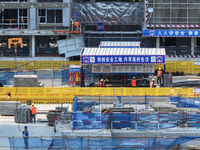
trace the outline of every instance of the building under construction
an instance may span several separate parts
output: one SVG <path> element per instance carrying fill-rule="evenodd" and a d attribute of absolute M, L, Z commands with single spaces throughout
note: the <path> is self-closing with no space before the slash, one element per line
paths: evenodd
<path fill-rule="evenodd" d="M 145 0 L 145 17 L 144 28 L 148 33 L 143 32 L 143 36 L 151 37 L 155 44 L 154 47 L 165 47 L 167 55 L 199 55 L 199 48 L 200 42 L 199 38 L 200 34 L 199 29 L 199 6 L 200 4 L 198 0 L 193 0 L 189 1 L 185 0 Z"/>

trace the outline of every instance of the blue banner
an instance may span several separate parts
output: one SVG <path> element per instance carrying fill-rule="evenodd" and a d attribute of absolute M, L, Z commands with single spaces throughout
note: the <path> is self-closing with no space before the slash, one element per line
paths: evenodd
<path fill-rule="evenodd" d="M 72 72 L 81 72 L 80 68 L 70 68 L 69 71 Z"/>
<path fill-rule="evenodd" d="M 149 37 L 200 37 L 200 30 L 143 30 L 143 36 L 146 37 L 144 36 Z"/>
<path fill-rule="evenodd" d="M 97 31 L 104 31 L 104 27 L 103 23 L 97 23 Z"/>
<path fill-rule="evenodd" d="M 165 56 L 163 55 L 157 55 L 153 56 L 149 55 L 144 56 L 140 55 L 127 56 L 127 55 L 116 56 L 112 55 L 114 56 L 81 56 L 81 63 L 84 64 L 165 64 Z"/>

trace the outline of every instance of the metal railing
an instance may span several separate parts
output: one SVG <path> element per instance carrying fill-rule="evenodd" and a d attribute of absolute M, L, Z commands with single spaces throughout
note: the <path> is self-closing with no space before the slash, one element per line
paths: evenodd
<path fill-rule="evenodd" d="M 200 73 L 200 65 L 195 65 L 195 62 L 193 61 L 167 61 L 166 66 L 166 72 L 172 73 L 173 72 L 182 72 L 182 71 L 186 74 L 196 74 Z M 164 68 L 164 65 L 155 65 L 154 69 L 156 70 L 156 69 L 160 68 Z"/>
<path fill-rule="evenodd" d="M 19 101 L 24 102 L 31 101 L 35 103 L 73 103 L 74 97 L 76 95 L 100 96 L 146 96 L 176 96 L 180 94 L 184 97 L 199 97 L 200 93 L 195 93 L 193 92 L 193 88 L 113 88 L 115 89 L 111 88 L 85 87 L 87 88 L 81 87 L 0 87 L 0 100 L 5 101 L 7 101 L 8 95 L 7 97 L 7 92 L 11 92 L 11 101 Z"/>
<path fill-rule="evenodd" d="M 71 64 L 76 65 L 80 65 L 80 61 L 15 61 L 17 62 L 13 61 L 0 61 L 0 68 L 7 68 L 14 69 L 18 68 L 20 70 L 32 70 L 49 69 L 62 69 L 62 65 L 66 66 L 73 65 Z"/>
<path fill-rule="evenodd" d="M 51 69 L 62 69 L 62 64 L 63 66 L 76 65 L 80 65 L 80 61 L 15 61 L 0 61 L 0 68 L 6 68 L 22 70 L 32 70 Z M 196 74 L 200 73 L 200 65 L 195 65 L 195 62 L 193 61 L 167 61 L 166 64 L 166 72 L 171 72 L 169 73 L 180 71 L 178 72 L 184 71 L 182 72 L 192 74 Z M 164 65 L 155 65 L 155 70 L 159 68 L 163 68 L 164 70 Z"/>
<path fill-rule="evenodd" d="M 92 136 L 76 137 L 69 137 L 65 136 L 61 137 L 29 137 L 28 140 L 28 144 L 27 149 L 31 150 L 34 149 L 52 149 L 56 150 L 67 149 L 156 149 L 156 150 L 160 149 L 164 149 L 168 148 L 173 149 L 187 149 L 187 146 L 183 143 L 187 142 L 191 143 L 195 141 L 195 142 L 200 143 L 197 141 L 199 137 L 191 137 L 187 136 L 175 137 L 161 137 L 158 133 L 156 137 L 114 137 L 110 138 L 101 136 L 96 137 Z M 10 144 L 10 146 L 1 146 L 1 148 L 6 148 L 11 150 L 18 149 L 24 149 L 25 147 L 25 142 L 24 138 L 18 137 L 11 137 L 9 138 Z M 45 140 L 45 138 L 48 138 L 48 140 Z M 4 137 L 0 137 L 1 138 L 6 138 Z"/>

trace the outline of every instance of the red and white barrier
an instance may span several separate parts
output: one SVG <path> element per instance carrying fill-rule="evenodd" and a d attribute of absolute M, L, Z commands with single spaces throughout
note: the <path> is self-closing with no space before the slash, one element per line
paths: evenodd
<path fill-rule="evenodd" d="M 199 28 L 200 26 L 200 25 L 165 25 L 151 24 L 147 24 L 147 28 L 148 27 L 152 28 L 150 27 L 154 28 L 152 27 L 163 28 L 172 28 L 170 27 L 177 28 Z M 148 15 L 146 13 L 146 22 L 148 21 L 148 17 L 147 19 Z M 148 9 L 146 8 L 147 13 L 148 11 Z"/>
<path fill-rule="evenodd" d="M 147 24 L 148 21 L 148 0 L 145 0 L 145 8 L 146 6 L 145 15 L 145 20 Z"/>
<path fill-rule="evenodd" d="M 200 55 L 167 55 L 166 58 L 199 58 L 200 56 Z"/>

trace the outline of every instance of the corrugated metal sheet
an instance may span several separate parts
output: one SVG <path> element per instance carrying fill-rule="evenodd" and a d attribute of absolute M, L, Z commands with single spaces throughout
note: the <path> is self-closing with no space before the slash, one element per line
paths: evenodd
<path fill-rule="evenodd" d="M 72 5 L 72 18 L 76 21 L 83 23 L 87 24 L 86 25 L 90 24 L 95 25 L 98 23 L 104 23 L 104 25 L 141 25 L 142 22 L 143 24 L 144 18 L 144 3 L 128 2 L 105 2 L 85 3 L 73 2 Z"/>
<path fill-rule="evenodd" d="M 106 47 L 104 48 L 108 47 L 107 48 L 111 47 L 122 48 L 140 48 L 140 42 L 138 41 L 134 42 L 136 41 L 122 41 L 124 42 L 118 41 L 101 41 L 100 45 L 98 46 L 101 48 Z"/>
<path fill-rule="evenodd" d="M 164 48 L 84 48 L 82 51 L 82 56 L 99 56 L 103 55 L 105 56 L 118 55 L 116 56 L 123 55 L 166 55 L 165 50 Z"/>

